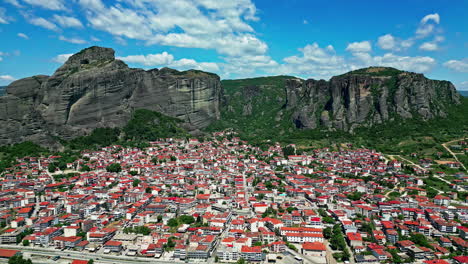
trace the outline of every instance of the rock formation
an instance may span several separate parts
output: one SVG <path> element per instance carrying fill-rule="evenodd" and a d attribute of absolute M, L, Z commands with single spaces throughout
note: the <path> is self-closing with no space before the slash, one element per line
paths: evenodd
<path fill-rule="evenodd" d="M 124 62 L 115 59 L 113 49 L 99 47 L 89 47 L 72 56 L 51 76 L 35 76 L 15 81 L 7 87 L 5 96 L 0 97 L 0 145 L 16 143 L 28 140 L 45 145 L 51 145 L 56 137 L 67 139 L 86 134 L 98 127 L 122 127 L 130 118 L 133 110 L 142 108 L 160 112 L 167 115 L 181 119 L 188 130 L 193 131 L 203 128 L 219 118 L 219 103 L 222 92 L 219 77 L 214 74 L 191 70 L 182 72 L 166 68 L 148 70 L 129 68 Z"/>
<path fill-rule="evenodd" d="M 445 117 L 447 108 L 451 105 L 460 103 L 460 97 L 453 84 L 447 81 L 439 81 L 427 79 L 421 74 L 399 71 L 395 69 L 382 67 L 371 67 L 331 78 L 330 81 L 291 79 L 286 82 L 286 108 L 292 111 L 292 120 L 297 128 L 312 129 L 320 126 L 335 129 L 350 131 L 359 126 L 370 126 L 399 118 L 421 118 L 426 120 L 439 116 Z"/>

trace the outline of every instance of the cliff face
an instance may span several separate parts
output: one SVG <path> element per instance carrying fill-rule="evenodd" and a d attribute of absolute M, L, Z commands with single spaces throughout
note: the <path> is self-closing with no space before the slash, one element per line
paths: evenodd
<path fill-rule="evenodd" d="M 146 71 L 141 69 L 130 69 L 124 62 L 115 59 L 113 50 L 108 48 L 90 47 L 72 56 L 51 76 L 36 76 L 16 81 L 7 87 L 6 95 L 0 98 L 0 144 L 9 144 L 29 140 L 49 146 L 54 136 L 67 139 L 82 135 L 98 127 L 121 127 L 129 120 L 133 110 L 141 108 L 156 111 L 183 120 L 186 128 L 192 132 L 205 127 L 220 116 L 218 104 L 222 93 L 219 77 L 214 74 L 197 71 L 181 72 L 165 68 Z"/>
<path fill-rule="evenodd" d="M 460 96 L 450 82 L 430 80 L 419 74 L 399 71 L 395 69 L 379 67 L 371 67 L 334 77 L 329 81 L 324 81 L 292 79 L 286 81 L 285 91 L 286 95 L 286 108 L 292 112 L 291 119 L 297 128 L 312 129 L 321 126 L 336 129 L 350 131 L 359 126 L 370 126 L 400 117 L 405 118 L 414 118 L 419 117 L 427 120 L 439 116 L 445 117 L 447 106 L 460 103 Z"/>

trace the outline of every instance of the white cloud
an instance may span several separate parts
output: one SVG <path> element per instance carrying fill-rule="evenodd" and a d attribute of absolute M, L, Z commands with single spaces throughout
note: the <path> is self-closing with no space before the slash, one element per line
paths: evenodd
<path fill-rule="evenodd" d="M 59 31 L 59 28 L 53 23 L 41 17 L 28 17 L 28 22 L 34 25 L 48 29 L 54 31 Z"/>
<path fill-rule="evenodd" d="M 97 42 L 102 41 L 100 39 L 93 36 L 91 36 L 91 41 Z"/>
<path fill-rule="evenodd" d="M 52 61 L 63 64 L 64 63 L 68 60 L 69 57 L 73 55 L 74 54 L 62 54 L 58 55 L 52 59 Z"/>
<path fill-rule="evenodd" d="M 304 19 L 303 22 L 303 24 L 309 24 L 308 20 Z"/>
<path fill-rule="evenodd" d="M 468 81 L 463 81 L 465 82 L 458 83 L 460 84 L 455 87 L 459 90 L 468 90 Z"/>
<path fill-rule="evenodd" d="M 450 60 L 444 63 L 443 65 L 448 68 L 455 71 L 460 72 L 467 72 L 468 74 L 468 58 L 464 58 L 466 59 L 458 60 Z"/>
<path fill-rule="evenodd" d="M 6 24 L 10 23 L 8 22 L 9 18 L 6 16 L 6 12 L 4 8 L 0 8 L 0 24 Z"/>
<path fill-rule="evenodd" d="M 425 56 L 418 56 L 414 57 L 408 56 L 402 56 L 396 55 L 392 53 L 387 53 L 382 56 L 372 56 L 367 53 L 357 53 L 353 54 L 354 57 L 349 64 L 352 69 L 354 69 L 372 66 L 378 66 L 393 67 L 402 70 L 418 72 L 427 72 L 431 70 L 436 64 L 436 60 L 434 58 Z"/>
<path fill-rule="evenodd" d="M 25 39 L 29 39 L 29 38 L 26 34 L 22 33 L 18 33 L 17 36 Z"/>
<path fill-rule="evenodd" d="M 416 38 L 424 38 L 428 36 L 434 31 L 435 27 L 435 25 L 440 23 L 440 17 L 436 12 L 435 14 L 431 14 L 427 15 L 421 19 L 420 24 L 416 31 Z"/>
<path fill-rule="evenodd" d="M 231 56 L 241 56 L 247 53 L 254 56 L 259 55 L 264 55 L 268 48 L 266 44 L 257 38 L 253 29 L 247 22 L 259 20 L 255 15 L 256 11 L 255 5 L 249 0 L 218 1 L 210 0 L 184 0 L 174 1 L 170 0 L 150 1 L 125 1 L 129 4 L 125 6 L 119 4 L 107 6 L 100 0 L 79 0 L 80 5 L 86 9 L 86 16 L 91 26 L 96 29 L 108 32 L 116 37 L 143 40 L 149 45 L 155 44 L 191 48 L 213 49 L 221 54 Z"/>
<path fill-rule="evenodd" d="M 426 42 L 422 44 L 419 47 L 420 50 L 429 51 L 435 51 L 439 49 L 438 44 L 433 42 Z"/>
<path fill-rule="evenodd" d="M 53 17 L 56 22 L 63 27 L 68 28 L 83 28 L 83 24 L 77 19 L 73 17 L 66 16 L 54 15 Z"/>
<path fill-rule="evenodd" d="M 420 23 L 422 24 L 426 24 L 427 22 L 431 20 L 435 22 L 437 24 L 441 23 L 440 22 L 440 17 L 438 13 L 436 13 L 427 15 L 425 17 L 424 16 Z"/>
<path fill-rule="evenodd" d="M 10 81 L 14 81 L 17 79 L 15 78 L 10 75 L 0 75 L 0 81 L 8 81 L 12 82 Z"/>
<path fill-rule="evenodd" d="M 327 46 L 327 48 L 322 48 L 316 43 L 305 45 L 305 47 L 298 50 L 302 53 L 300 56 L 291 56 L 283 59 L 284 63 L 277 67 L 273 67 L 271 71 L 277 74 L 283 74 L 294 75 L 307 78 L 311 77 L 316 78 L 322 78 L 327 79 L 335 75 L 348 71 L 349 68 L 344 58 L 336 55 L 332 46 Z"/>
<path fill-rule="evenodd" d="M 216 63 L 208 62 L 198 62 L 192 59 L 187 59 L 185 58 L 177 60 L 174 59 L 174 56 L 166 52 L 163 52 L 158 54 L 138 55 L 133 55 L 122 57 L 117 58 L 128 63 L 133 63 L 140 64 L 146 66 L 171 67 L 180 70 L 194 69 L 206 71 L 211 72 L 219 72 L 219 67 Z"/>
<path fill-rule="evenodd" d="M 387 35 L 380 36 L 378 39 L 377 45 L 382 49 L 387 50 L 391 50 L 395 49 L 397 44 L 395 38 L 390 34 L 385 34 Z"/>
<path fill-rule="evenodd" d="M 354 42 L 347 45 L 346 51 L 348 51 L 352 53 L 366 53 L 371 51 L 372 50 L 371 45 L 369 41 L 363 41 L 361 42 Z"/>
<path fill-rule="evenodd" d="M 16 7 L 21 8 L 24 7 L 20 4 L 19 3 L 17 0 L 2 0 L 5 2 L 15 6 Z"/>
<path fill-rule="evenodd" d="M 22 0 L 25 2 L 31 5 L 42 7 L 42 8 L 52 10 L 66 10 L 65 5 L 63 0 Z"/>
<path fill-rule="evenodd" d="M 122 60 L 129 63 L 134 63 L 141 64 L 147 66 L 154 66 L 167 65 L 174 61 L 174 56 L 166 52 L 164 52 L 159 54 L 137 55 L 132 55 L 124 57 L 118 57 L 118 59 Z"/>
<path fill-rule="evenodd" d="M 83 44 L 87 43 L 87 41 L 79 38 L 68 38 L 63 36 L 59 36 L 59 40 L 60 40 L 71 43 L 76 44 Z"/>

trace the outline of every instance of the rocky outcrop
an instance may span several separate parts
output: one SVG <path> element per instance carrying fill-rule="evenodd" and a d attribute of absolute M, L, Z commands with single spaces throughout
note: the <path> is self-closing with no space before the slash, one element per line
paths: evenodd
<path fill-rule="evenodd" d="M 72 56 L 51 76 L 34 76 L 16 81 L 7 87 L 6 94 L 0 98 L 0 144 L 9 144 L 29 140 L 48 146 L 54 137 L 68 139 L 85 134 L 98 127 L 121 127 L 129 120 L 133 111 L 141 108 L 156 111 L 183 120 L 186 128 L 190 131 L 196 131 L 207 126 L 213 121 L 220 118 L 219 103 L 222 93 L 219 76 L 195 70 L 181 72 L 167 68 L 148 70 L 129 68 L 124 62 L 115 59 L 113 49 L 98 47 L 89 47 Z"/>
<path fill-rule="evenodd" d="M 416 118 L 429 119 L 439 116 L 446 116 L 448 106 L 460 103 L 460 96 L 453 85 L 447 81 L 438 81 L 427 79 L 421 74 L 400 71 L 391 68 L 377 67 L 371 67 L 331 78 L 330 81 L 324 81 L 291 79 L 286 82 L 286 108 L 292 111 L 292 120 L 297 128 L 312 129 L 320 127 L 350 131 L 359 126 L 370 126 L 399 118 Z"/>

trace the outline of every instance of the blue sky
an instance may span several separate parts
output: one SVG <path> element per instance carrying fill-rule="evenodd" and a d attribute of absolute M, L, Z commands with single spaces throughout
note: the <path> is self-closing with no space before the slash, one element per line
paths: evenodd
<path fill-rule="evenodd" d="M 325 79 L 355 69 L 370 66 L 389 66 L 409 71 L 420 72 L 431 78 L 452 81 L 459 90 L 468 90 L 468 1 L 461 0 L 445 1 L 414 0 L 410 1 L 344 1 L 274 0 L 50 0 L 0 0 L 0 85 L 5 85 L 16 79 L 38 74 L 51 75 L 69 55 L 89 46 L 96 45 L 114 48 L 117 56 L 132 67 L 151 68 L 169 67 L 184 70 L 193 68 L 217 73 L 224 79 L 284 74 L 307 78 Z"/>

